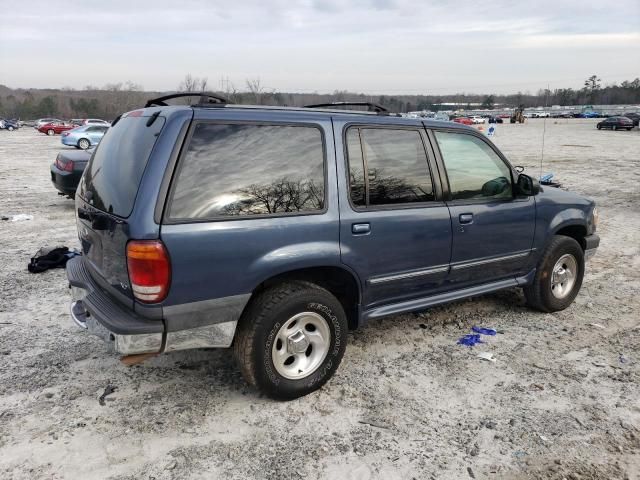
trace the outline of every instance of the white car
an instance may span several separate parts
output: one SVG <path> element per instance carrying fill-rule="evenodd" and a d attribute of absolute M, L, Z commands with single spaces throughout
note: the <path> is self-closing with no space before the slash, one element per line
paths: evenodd
<path fill-rule="evenodd" d="M 485 124 L 486 120 L 485 118 L 478 116 L 473 116 L 469 118 L 472 120 L 473 124 Z"/>
<path fill-rule="evenodd" d="M 82 121 L 82 125 L 90 125 L 88 124 L 97 125 L 111 126 L 110 122 L 100 119 L 93 119 L 89 118 L 91 119 L 85 119 Z"/>

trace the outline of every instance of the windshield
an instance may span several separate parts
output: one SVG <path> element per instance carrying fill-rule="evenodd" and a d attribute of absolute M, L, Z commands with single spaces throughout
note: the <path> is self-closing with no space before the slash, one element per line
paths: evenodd
<path fill-rule="evenodd" d="M 148 128 L 147 123 L 148 117 L 134 117 L 130 116 L 121 118 L 116 124 L 107 131 L 91 158 L 80 183 L 79 190 L 79 196 L 97 209 L 122 217 L 127 217 L 131 214 L 142 175 L 156 140 L 165 122 L 165 118 L 160 116 Z"/>

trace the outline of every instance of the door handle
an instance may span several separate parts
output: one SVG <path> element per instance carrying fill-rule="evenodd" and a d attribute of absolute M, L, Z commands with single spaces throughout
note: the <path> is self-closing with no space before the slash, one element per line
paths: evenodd
<path fill-rule="evenodd" d="M 469 213 L 464 213 L 466 214 L 460 214 L 459 217 L 459 223 L 462 224 L 469 224 L 473 223 L 473 214 Z"/>
<path fill-rule="evenodd" d="M 357 235 L 362 235 L 369 234 L 371 230 L 370 224 L 368 223 L 358 223 L 356 224 L 352 224 L 352 234 Z"/>

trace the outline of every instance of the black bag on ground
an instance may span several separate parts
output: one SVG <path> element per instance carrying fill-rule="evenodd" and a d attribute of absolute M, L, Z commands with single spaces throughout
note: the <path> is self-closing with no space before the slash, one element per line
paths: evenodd
<path fill-rule="evenodd" d="M 37 252 L 28 265 L 28 271 L 32 273 L 40 273 L 52 268 L 65 268 L 67 261 L 80 253 L 68 250 L 68 247 L 57 247 L 49 250 L 42 248 Z"/>

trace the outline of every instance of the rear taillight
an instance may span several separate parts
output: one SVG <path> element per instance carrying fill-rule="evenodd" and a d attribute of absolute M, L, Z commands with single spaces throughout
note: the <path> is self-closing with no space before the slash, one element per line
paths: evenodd
<path fill-rule="evenodd" d="M 73 161 L 69 160 L 65 161 L 61 160 L 58 155 L 56 159 L 55 164 L 58 169 L 63 171 L 67 171 L 69 172 L 73 171 L 74 163 Z"/>
<path fill-rule="evenodd" d="M 146 303 L 154 303 L 162 301 L 167 295 L 169 287 L 171 274 L 168 254 L 162 242 L 158 240 L 144 241 L 132 240 L 127 245 L 127 262 L 129 278 L 134 296 L 137 300 Z"/>

